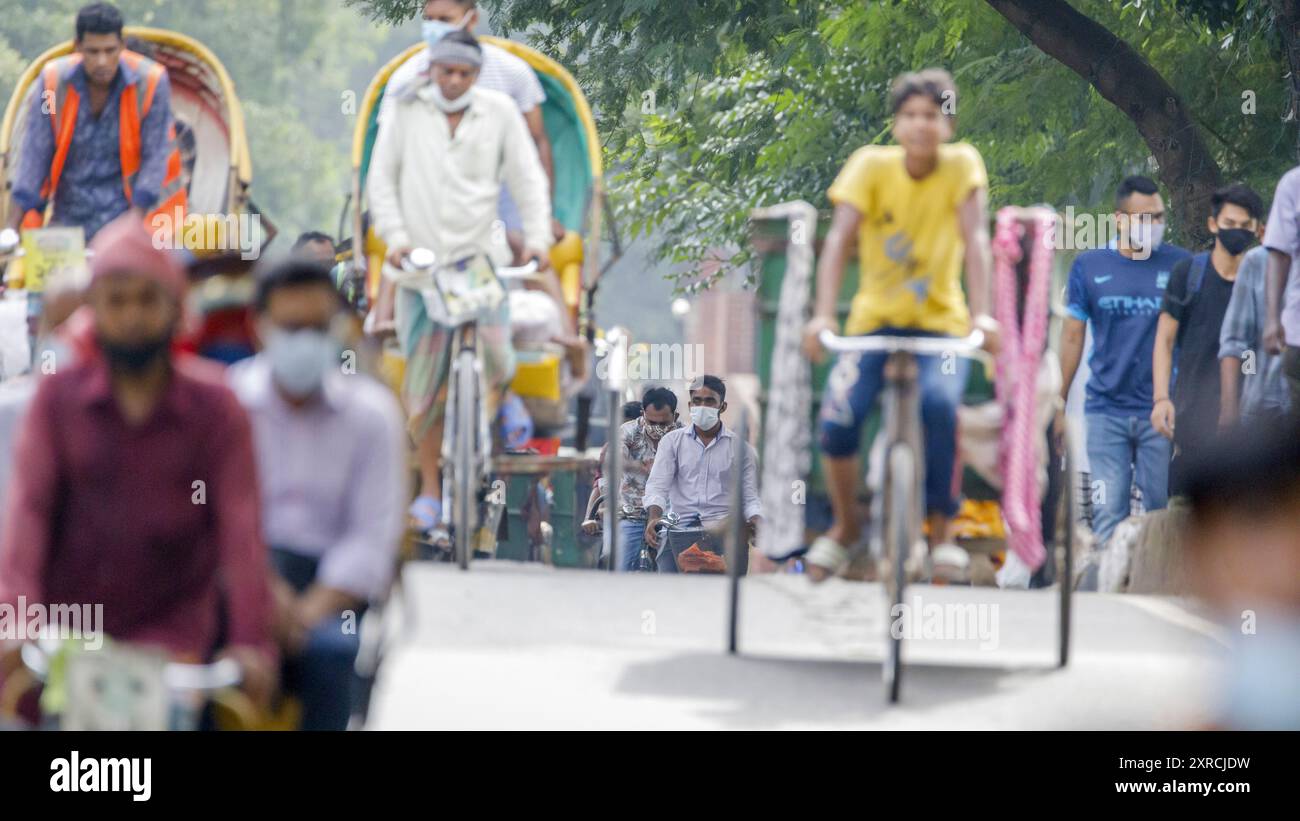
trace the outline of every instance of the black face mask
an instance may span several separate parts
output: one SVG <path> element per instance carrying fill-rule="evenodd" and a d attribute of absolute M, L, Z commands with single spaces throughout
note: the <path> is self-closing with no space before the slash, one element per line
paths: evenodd
<path fill-rule="evenodd" d="M 140 373 L 146 370 L 169 351 L 172 336 L 168 334 L 158 338 L 130 344 L 112 343 L 100 338 L 98 343 L 112 369 L 129 373 Z"/>
<path fill-rule="evenodd" d="M 1242 228 L 1220 229 L 1217 234 L 1218 241 L 1227 252 L 1233 256 L 1239 255 L 1249 247 L 1255 237 L 1255 233 L 1249 229 Z"/>

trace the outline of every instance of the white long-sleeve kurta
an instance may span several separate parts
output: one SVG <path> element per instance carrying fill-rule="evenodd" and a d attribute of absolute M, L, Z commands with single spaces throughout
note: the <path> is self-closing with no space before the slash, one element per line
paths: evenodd
<path fill-rule="evenodd" d="M 551 245 L 549 187 L 536 147 L 513 100 L 505 94 L 475 86 L 466 92 L 474 97 L 452 137 L 447 116 L 421 94 L 399 100 L 391 118 L 381 122 L 369 169 L 368 188 L 370 211 L 378 235 L 390 248 L 404 246 L 431 248 L 441 261 L 457 258 L 476 251 L 491 254 L 498 265 L 504 261 L 503 231 L 494 231 L 502 183 L 507 186 L 522 216 L 526 245 L 542 251 Z M 386 265 L 388 275 L 397 274 Z"/>

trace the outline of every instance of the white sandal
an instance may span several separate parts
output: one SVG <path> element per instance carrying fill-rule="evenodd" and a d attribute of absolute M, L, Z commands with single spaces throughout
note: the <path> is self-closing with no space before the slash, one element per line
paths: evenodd
<path fill-rule="evenodd" d="M 970 584 L 970 555 L 965 549 L 955 544 L 946 543 L 935 546 L 931 552 L 932 574 L 932 579 L 935 583 L 944 584 Z"/>
<path fill-rule="evenodd" d="M 838 575 L 846 569 L 850 562 L 850 556 L 847 549 L 830 537 L 823 535 L 815 539 L 804 558 L 805 563 L 813 565 L 826 572 L 828 577 Z"/>

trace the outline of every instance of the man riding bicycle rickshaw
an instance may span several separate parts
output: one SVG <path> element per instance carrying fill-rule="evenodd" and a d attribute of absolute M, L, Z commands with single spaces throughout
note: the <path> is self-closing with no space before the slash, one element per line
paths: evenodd
<path fill-rule="evenodd" d="M 406 361 L 402 390 L 410 432 L 416 443 L 420 490 L 409 511 L 418 529 L 432 532 L 443 522 L 441 452 L 452 329 L 431 317 L 423 294 L 426 272 L 411 274 L 403 269 L 413 249 L 429 249 L 440 265 L 485 256 L 498 263 L 510 260 L 503 233 L 496 229 L 502 183 L 509 189 L 522 217 L 527 258 L 544 262 L 551 243 L 551 211 L 545 171 L 514 103 L 507 95 L 474 85 L 483 60 L 479 42 L 469 33 L 457 30 L 430 46 L 431 82 L 407 90 L 398 99 L 390 118 L 381 121 L 367 186 L 375 231 L 389 248 L 384 274 L 399 284 L 395 309 L 398 337 Z M 488 419 L 495 417 L 495 407 L 515 368 L 509 336 L 509 302 L 501 302 L 478 323 L 477 339 L 482 353 Z M 558 282 L 549 273 L 538 281 L 525 282 L 526 287 L 542 288 L 563 305 Z"/>

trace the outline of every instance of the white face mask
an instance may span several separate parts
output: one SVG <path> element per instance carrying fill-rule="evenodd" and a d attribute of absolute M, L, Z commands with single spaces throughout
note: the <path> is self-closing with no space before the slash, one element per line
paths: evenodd
<path fill-rule="evenodd" d="M 454 100 L 450 100 L 445 97 L 436 82 L 431 82 L 416 93 L 421 99 L 431 102 L 442 112 L 447 114 L 461 112 L 470 105 L 471 99 L 470 88 Z"/>
<path fill-rule="evenodd" d="M 1130 239 L 1132 247 L 1136 250 L 1153 253 L 1159 248 L 1162 243 L 1165 225 L 1162 221 L 1158 223 L 1148 220 L 1135 218 L 1130 223 Z"/>
<path fill-rule="evenodd" d="M 468 12 L 457 24 L 448 23 L 438 20 L 422 20 L 422 38 L 430 49 L 447 35 L 454 31 L 463 29 L 468 21 Z"/>
<path fill-rule="evenodd" d="M 716 408 L 701 406 L 693 406 L 691 409 L 691 416 L 693 424 L 700 429 L 704 431 L 710 431 L 718 424 L 720 411 Z"/>
<path fill-rule="evenodd" d="M 319 391 L 327 371 L 337 363 L 338 345 L 329 334 L 317 330 L 305 329 L 292 332 L 277 329 L 272 331 L 267 341 L 266 351 L 270 361 L 274 382 L 289 396 L 303 400 Z"/>

